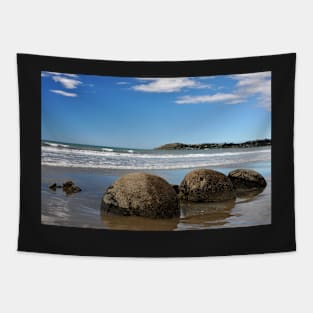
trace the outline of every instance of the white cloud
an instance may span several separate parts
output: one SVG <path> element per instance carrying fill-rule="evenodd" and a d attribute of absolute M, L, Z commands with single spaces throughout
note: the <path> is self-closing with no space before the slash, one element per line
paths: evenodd
<path fill-rule="evenodd" d="M 238 74 L 231 77 L 237 81 L 236 85 L 238 93 L 245 97 L 256 95 L 258 96 L 258 105 L 263 107 L 271 111 L 271 72 L 263 72 L 244 74 Z"/>
<path fill-rule="evenodd" d="M 79 76 L 76 74 L 63 73 L 63 75 L 70 77 L 74 77 L 76 78 Z"/>
<path fill-rule="evenodd" d="M 77 78 L 79 76 L 76 74 L 65 73 L 55 72 L 47 71 L 45 72 L 41 72 L 45 74 L 45 76 L 64 76 L 73 77 Z"/>
<path fill-rule="evenodd" d="M 77 88 L 78 85 L 82 84 L 82 82 L 78 80 L 71 78 L 66 77 L 58 75 L 55 75 L 51 78 L 56 82 L 58 82 L 62 84 L 63 86 L 64 87 L 68 89 L 73 89 Z"/>
<path fill-rule="evenodd" d="M 121 81 L 116 83 L 119 85 L 124 85 L 129 84 L 129 82 Z"/>
<path fill-rule="evenodd" d="M 52 75 L 53 76 L 54 75 L 58 76 L 63 74 L 62 73 L 54 72 L 53 72 L 48 71 L 44 72 L 47 76 Z"/>
<path fill-rule="evenodd" d="M 198 79 L 202 80 L 213 79 L 214 79 L 218 76 L 200 76 L 196 78 L 198 78 Z"/>
<path fill-rule="evenodd" d="M 214 86 L 210 84 L 197 83 L 194 87 L 191 88 L 200 89 L 210 89 Z"/>
<path fill-rule="evenodd" d="M 269 72 L 258 72 L 254 73 L 238 74 L 231 75 L 232 78 L 238 80 L 240 83 L 240 85 L 250 84 L 254 82 L 271 78 L 271 72 L 267 71 Z"/>
<path fill-rule="evenodd" d="M 206 103 L 222 102 L 229 103 L 234 103 L 238 101 L 240 101 L 240 96 L 236 94 L 228 93 L 217 93 L 212 95 L 191 96 L 184 96 L 175 101 L 177 102 L 175 103 L 182 104 L 187 104 Z"/>
<path fill-rule="evenodd" d="M 133 90 L 145 92 L 164 93 L 168 93 L 181 91 L 184 88 L 210 88 L 210 85 L 204 84 L 199 83 L 196 79 L 185 77 L 181 78 L 136 78 L 143 83 L 131 87 Z"/>
<path fill-rule="evenodd" d="M 51 92 L 61 95 L 68 97 L 75 97 L 78 95 L 75 93 L 67 92 L 60 90 L 50 90 Z"/>
<path fill-rule="evenodd" d="M 74 89 L 79 85 L 83 83 L 77 79 L 80 77 L 76 74 L 63 73 L 46 71 L 42 71 L 41 73 L 41 77 L 48 77 L 52 78 L 55 82 L 61 83 L 63 86 L 64 87 L 68 89 Z"/>
<path fill-rule="evenodd" d="M 148 79 L 139 79 L 143 81 L 147 80 L 149 82 L 133 86 L 132 89 L 136 90 L 137 91 L 149 92 L 164 93 L 169 93 L 179 91 L 183 88 L 187 87 L 191 87 L 196 85 L 195 81 L 188 78 L 153 78 Z"/>
<path fill-rule="evenodd" d="M 161 78 L 147 78 L 149 77 L 141 78 L 137 77 L 136 80 L 141 81 L 153 81 L 159 79 L 163 79 Z"/>
<path fill-rule="evenodd" d="M 195 96 L 191 96 L 189 95 L 181 97 L 176 100 L 176 103 L 181 104 L 211 103 L 222 102 L 229 104 L 236 104 L 244 102 L 250 97 L 257 96 L 257 105 L 266 108 L 267 110 L 271 110 L 271 72 L 260 72 L 258 73 L 241 74 L 231 75 L 231 78 L 237 81 L 234 90 L 230 93 L 219 93 L 207 95 Z"/>

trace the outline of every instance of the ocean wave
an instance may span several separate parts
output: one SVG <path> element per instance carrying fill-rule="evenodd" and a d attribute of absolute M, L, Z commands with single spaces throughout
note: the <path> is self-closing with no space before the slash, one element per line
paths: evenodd
<path fill-rule="evenodd" d="M 68 148 L 69 146 L 69 145 L 57 143 L 47 142 L 43 142 L 43 146 L 59 147 L 64 148 Z"/>
<path fill-rule="evenodd" d="M 131 158 L 152 159 L 183 159 L 205 157 L 209 157 L 207 156 L 213 157 L 218 156 L 218 157 L 254 154 L 257 152 L 255 151 L 241 151 L 231 152 L 209 153 L 196 153 L 173 154 L 153 153 L 147 154 L 149 153 L 136 153 L 132 150 L 125 150 L 129 152 L 118 151 L 120 152 L 113 151 L 113 149 L 101 148 L 106 150 L 99 151 L 95 150 L 71 149 L 62 149 L 62 154 L 81 155 L 97 156 L 110 157 L 122 157 L 126 158 L 131 157 Z M 50 152 L 55 153 L 60 153 L 60 150 L 53 147 L 42 147 L 42 151 Z M 269 152 L 268 148 L 263 150 L 258 150 L 257 153 L 267 153 Z"/>
<path fill-rule="evenodd" d="M 42 165 L 48 166 L 61 167 L 81 168 L 104 169 L 109 169 L 132 170 L 156 170 L 179 169 L 187 169 L 207 167 L 224 166 L 228 166 L 234 164 L 234 165 L 239 163 L 234 161 L 222 162 L 207 162 L 191 164 L 190 163 L 171 165 L 163 164 L 137 165 L 139 166 L 116 164 L 112 165 L 108 164 L 74 164 L 70 162 L 61 161 L 56 163 L 50 162 L 42 162 Z M 255 160 L 254 162 L 261 161 L 265 161 L 263 160 Z"/>
<path fill-rule="evenodd" d="M 145 151 L 140 152 L 127 149 L 120 151 L 87 150 L 79 149 L 71 149 L 66 147 L 42 146 L 42 164 L 49 166 L 74 167 L 81 168 L 120 169 L 133 169 L 137 170 L 152 169 L 181 169 L 202 167 L 215 166 L 220 166 L 232 164 L 242 164 L 252 162 L 270 161 L 271 157 L 270 149 L 256 149 L 229 151 L 225 151 L 225 149 L 219 151 L 197 152 L 190 153 L 190 152 L 182 151 L 171 153 L 158 152 L 151 150 L 151 152 Z"/>

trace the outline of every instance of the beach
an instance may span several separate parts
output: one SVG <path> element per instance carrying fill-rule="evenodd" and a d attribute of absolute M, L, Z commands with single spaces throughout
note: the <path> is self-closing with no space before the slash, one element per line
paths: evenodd
<path fill-rule="evenodd" d="M 211 149 L 198 151 L 161 151 L 106 147 L 98 147 L 45 142 L 42 145 L 42 178 L 41 189 L 42 211 L 41 220 L 43 224 L 62 226 L 124 230 L 178 231 L 266 225 L 271 223 L 271 148 L 267 147 L 231 149 Z M 259 193 L 246 193 L 233 200 L 223 202 L 197 203 L 181 202 L 180 217 L 167 219 L 155 219 L 142 217 L 105 215 L 101 210 L 101 203 L 104 192 L 118 178 L 126 174 L 136 172 L 143 172 L 161 176 L 171 184 L 179 184 L 186 174 L 196 168 L 210 168 L 221 172 L 227 175 L 231 170 L 238 168 L 254 169 L 263 175 L 267 182 L 266 188 Z M 83 190 L 78 193 L 67 195 L 60 189 L 52 190 L 48 187 L 55 182 L 59 184 L 69 180 L 73 181 Z"/>

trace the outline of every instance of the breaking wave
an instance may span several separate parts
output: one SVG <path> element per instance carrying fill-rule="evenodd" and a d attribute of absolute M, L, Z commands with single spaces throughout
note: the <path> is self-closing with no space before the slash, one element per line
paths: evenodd
<path fill-rule="evenodd" d="M 49 166 L 74 167 L 81 168 L 118 169 L 181 169 L 203 167 L 236 164 L 265 161 L 269 161 L 271 157 L 271 149 L 267 147 L 255 148 L 241 148 L 198 150 L 191 151 L 181 150 L 169 151 L 128 149 L 109 147 L 97 147 L 77 145 L 43 142 L 42 145 L 42 164 Z"/>

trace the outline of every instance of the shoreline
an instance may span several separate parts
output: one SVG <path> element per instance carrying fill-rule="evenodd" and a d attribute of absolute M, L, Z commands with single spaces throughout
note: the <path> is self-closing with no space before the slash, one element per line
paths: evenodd
<path fill-rule="evenodd" d="M 58 146 L 41 146 L 42 165 L 68 168 L 67 167 L 102 169 L 105 170 L 132 170 L 141 171 L 160 170 L 178 170 L 194 168 L 233 168 L 241 166 L 248 166 L 254 168 L 254 164 L 269 161 L 271 157 L 271 147 L 239 148 L 224 148 L 218 149 L 196 150 L 156 150 L 134 151 L 103 148 L 97 148 L 93 149 L 75 146 L 71 147 L 62 145 Z"/>
<path fill-rule="evenodd" d="M 87 168 L 59 167 L 42 165 L 41 197 L 42 201 L 42 223 L 50 225 L 125 230 L 194 230 L 214 228 L 253 226 L 271 224 L 271 189 L 270 164 L 254 164 L 254 166 L 263 173 L 268 183 L 263 192 L 253 198 L 237 198 L 233 203 L 223 202 L 204 204 L 194 204 L 191 208 L 187 206 L 181 212 L 181 216 L 176 219 L 158 220 L 147 218 L 115 216 L 104 216 L 101 211 L 101 200 L 106 188 L 122 175 L 135 172 L 148 172 L 162 177 L 172 184 L 179 184 L 187 172 L 193 169 L 149 170 L 101 169 Z M 59 183 L 72 179 L 83 191 L 69 196 L 64 194 L 62 190 L 50 191 L 49 185 L 55 182 Z M 214 169 L 227 173 L 235 167 L 218 167 Z M 197 212 L 198 216 L 192 213 Z"/>

